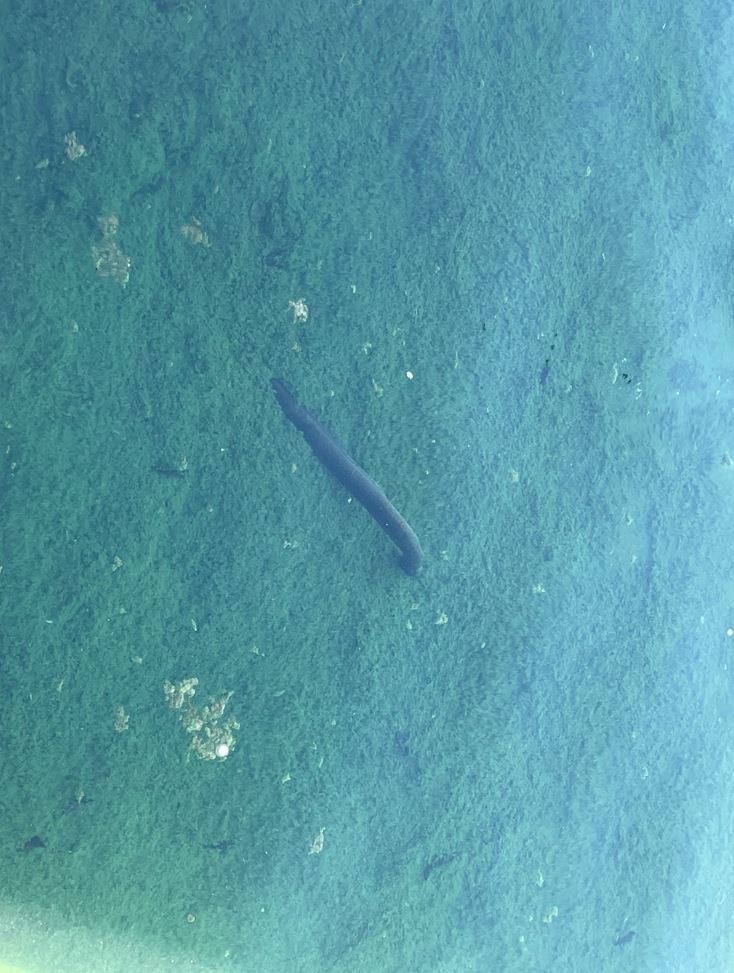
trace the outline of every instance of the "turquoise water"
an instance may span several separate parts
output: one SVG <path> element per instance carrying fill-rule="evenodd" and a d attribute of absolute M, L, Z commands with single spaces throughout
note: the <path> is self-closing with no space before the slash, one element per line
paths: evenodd
<path fill-rule="evenodd" d="M 0 354 L 2 689 L 0 959 L 35 971 L 162 970 L 371 973 L 506 971 L 721 973 L 732 969 L 733 628 L 734 370 L 732 307 L 734 25 L 724 3 L 621 4 L 591 13 L 584 4 L 152 2 L 127 5 L 36 2 L 4 4 L 3 305 Z M 390 539 L 324 470 L 280 411 L 268 384 L 279 375 L 381 485 L 420 537 L 426 563 L 418 579 L 401 573 Z M 199 751 L 227 739 L 227 759 L 200 759 Z M 303 299 L 309 316 L 300 322 L 288 304 Z M 230 693 L 223 715 L 202 708 Z M 181 694 L 172 708 L 163 683 Z M 195 697 L 179 685 L 196 677 Z"/>

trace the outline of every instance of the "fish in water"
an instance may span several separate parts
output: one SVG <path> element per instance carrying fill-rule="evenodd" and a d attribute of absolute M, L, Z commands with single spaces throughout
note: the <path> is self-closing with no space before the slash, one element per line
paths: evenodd
<path fill-rule="evenodd" d="M 416 534 L 389 500 L 381 488 L 351 457 L 336 440 L 307 409 L 300 405 L 288 388 L 278 378 L 272 378 L 271 385 L 277 400 L 286 417 L 298 428 L 319 460 L 334 477 L 341 482 L 372 516 L 387 535 L 402 550 L 401 566 L 408 574 L 415 575 L 420 571 L 422 560 L 422 551 Z"/>

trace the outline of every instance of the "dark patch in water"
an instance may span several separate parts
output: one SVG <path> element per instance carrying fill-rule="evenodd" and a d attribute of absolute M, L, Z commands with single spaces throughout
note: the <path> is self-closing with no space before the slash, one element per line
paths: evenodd
<path fill-rule="evenodd" d="M 39 849 L 45 849 L 46 845 L 43 839 L 38 835 L 34 835 L 24 843 L 21 849 L 24 853 Z"/>
<path fill-rule="evenodd" d="M 688 393 L 701 392 L 706 388 L 706 384 L 696 363 L 680 359 L 668 369 L 667 377 L 671 386 L 681 392 Z"/>
<path fill-rule="evenodd" d="M 428 879 L 434 871 L 441 869 L 454 862 L 459 856 L 458 852 L 455 852 L 434 857 L 427 862 L 423 867 L 421 871 L 421 876 L 424 881 Z"/>

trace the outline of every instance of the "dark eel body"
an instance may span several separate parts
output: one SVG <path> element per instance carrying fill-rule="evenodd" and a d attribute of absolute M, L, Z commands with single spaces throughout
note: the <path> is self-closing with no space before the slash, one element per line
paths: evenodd
<path fill-rule="evenodd" d="M 333 437 L 307 409 L 300 405 L 288 388 L 279 379 L 273 378 L 271 384 L 277 399 L 286 417 L 298 428 L 317 457 L 330 473 L 343 484 L 371 515 L 390 538 L 402 551 L 401 565 L 408 574 L 415 575 L 420 570 L 422 558 L 421 548 L 416 534 L 388 499 L 382 490 L 348 454 Z"/>

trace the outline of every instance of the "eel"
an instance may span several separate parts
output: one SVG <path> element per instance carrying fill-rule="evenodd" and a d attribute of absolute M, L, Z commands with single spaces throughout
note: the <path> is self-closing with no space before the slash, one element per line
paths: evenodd
<path fill-rule="evenodd" d="M 409 575 L 415 575 L 420 571 L 422 560 L 422 551 L 416 534 L 390 501 L 380 487 L 351 457 L 311 413 L 299 403 L 282 381 L 274 377 L 270 382 L 277 400 L 284 414 L 302 434 L 318 459 L 326 468 L 361 504 L 402 552 L 401 566 Z"/>

